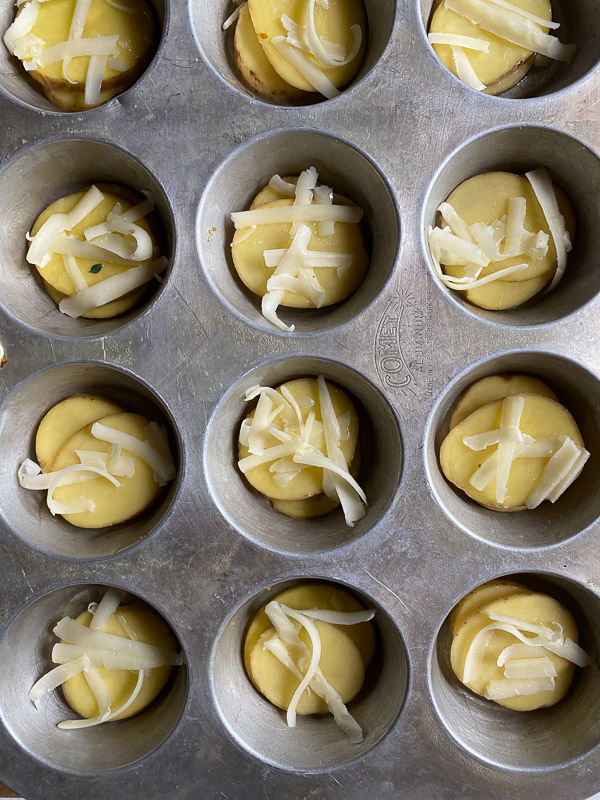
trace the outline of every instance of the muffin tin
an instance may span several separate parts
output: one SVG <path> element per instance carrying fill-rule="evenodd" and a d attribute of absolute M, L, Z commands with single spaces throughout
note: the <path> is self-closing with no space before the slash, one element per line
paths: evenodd
<path fill-rule="evenodd" d="M 482 96 L 460 84 L 437 60 L 425 37 L 432 0 L 365 0 L 369 21 L 369 52 L 355 83 L 334 100 L 303 107 L 274 106 L 250 96 L 231 69 L 231 35 L 219 29 L 232 7 L 220 1 L 157 4 L 163 35 L 155 60 L 133 88 L 101 108 L 75 115 L 54 111 L 2 50 L 0 55 L 1 241 L 0 339 L 8 361 L 0 371 L 0 718 L 0 779 L 30 800 L 52 796 L 113 798 L 116 791 L 132 798 L 449 798 L 584 798 L 596 791 L 600 757 L 599 672 L 597 662 L 581 671 L 568 698 L 554 709 L 518 716 L 494 707 L 462 688 L 450 670 L 447 615 L 463 594 L 492 577 L 514 575 L 556 595 L 577 616 L 583 645 L 597 659 L 600 649 L 599 487 L 600 431 L 599 279 L 600 143 L 599 21 L 593 0 L 552 3 L 567 41 L 579 43 L 574 63 L 530 76 L 504 98 Z M 467 305 L 435 282 L 425 259 L 425 231 L 440 200 L 465 177 L 492 168 L 522 169 L 545 165 L 575 203 L 579 228 L 575 248 L 559 290 L 520 310 L 491 314 Z M 325 181 L 363 206 L 372 265 L 363 286 L 345 304 L 321 312 L 289 313 L 298 330 L 290 335 L 270 328 L 260 315 L 258 302 L 237 280 L 230 260 L 231 210 L 243 209 L 273 173 L 295 174 L 313 163 Z M 442 479 L 436 454 L 453 404 L 464 387 L 483 375 L 519 370 L 545 379 L 575 416 L 592 456 L 581 478 L 563 499 L 529 514 L 496 515 L 471 503 Z M 19 490 L 16 475 L 43 413 L 57 400 L 79 391 L 93 391 L 147 412 L 168 425 L 179 478 L 148 513 L 107 533 L 81 532 L 46 514 L 38 495 Z M 244 415 L 244 388 L 319 372 L 352 393 L 360 410 L 368 515 L 351 530 L 340 514 L 298 523 L 270 512 L 234 468 L 236 428 Z M 352 708 L 366 731 L 363 745 L 350 745 L 330 719 L 302 719 L 295 732 L 287 729 L 281 715 L 253 690 L 243 671 L 241 648 L 245 624 L 275 590 L 309 578 L 346 585 L 377 610 L 378 650 L 368 681 Z M 153 191 L 169 266 L 146 306 L 116 320 L 78 321 L 60 315 L 24 262 L 26 229 L 47 203 L 90 181 L 115 181 Z M 57 693 L 36 713 L 25 694 L 48 661 L 53 620 L 96 599 L 103 586 L 115 586 L 152 604 L 173 627 L 188 661 L 151 710 L 119 724 L 68 733 L 54 728 L 66 709 Z M 6 3 L 0 22 L 6 29 L 13 11 Z"/>

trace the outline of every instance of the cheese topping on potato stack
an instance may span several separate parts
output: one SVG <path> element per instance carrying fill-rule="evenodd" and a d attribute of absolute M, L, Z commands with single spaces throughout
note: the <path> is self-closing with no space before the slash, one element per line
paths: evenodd
<path fill-rule="evenodd" d="M 40 710 L 42 697 L 62 685 L 63 693 L 67 702 L 82 718 L 58 722 L 58 728 L 69 730 L 93 727 L 103 723 L 128 718 L 142 711 L 155 699 L 167 682 L 174 667 L 184 663 L 176 638 L 166 622 L 148 606 L 137 603 L 122 604 L 121 592 L 110 588 L 98 603 L 93 603 L 75 619 L 64 617 L 54 627 L 53 632 L 61 641 L 52 648 L 52 661 L 58 665 L 37 681 L 31 689 L 28 696 L 32 703 Z"/>
<path fill-rule="evenodd" d="M 255 615 L 247 631 L 244 643 L 244 661 L 247 674 L 254 685 L 271 703 L 287 712 L 286 719 L 289 727 L 296 727 L 296 715 L 331 713 L 339 726 L 353 743 L 363 742 L 363 730 L 345 706 L 359 693 L 364 681 L 366 668 L 372 659 L 375 648 L 375 632 L 371 622 L 376 612 L 367 609 L 347 591 L 325 584 L 302 584 L 281 592 Z"/>
<path fill-rule="evenodd" d="M 492 376 L 472 385 L 467 402 L 462 403 L 463 409 L 470 410 L 479 397 L 483 404 L 464 417 L 459 405 L 452 419 L 453 426 L 443 442 L 440 451 L 441 468 L 447 478 L 476 502 L 492 510 L 513 511 L 536 508 L 545 500 L 555 503 L 579 476 L 590 456 L 573 416 L 556 400 L 552 391 L 545 385 L 540 393 L 539 381 L 528 376 Z"/>
<path fill-rule="evenodd" d="M 262 314 L 272 324 L 285 331 L 293 331 L 296 327 L 285 323 L 276 315 L 279 305 L 298 308 L 320 308 L 340 302 L 350 296 L 362 282 L 368 265 L 368 257 L 364 249 L 360 222 L 364 212 L 346 198 L 334 194 L 330 187 L 319 184 L 317 170 L 312 166 L 297 176 L 282 178 L 276 174 L 254 199 L 250 210 L 230 214 L 236 230 L 231 246 L 234 265 L 239 277 L 250 290 L 262 297 Z"/>
<path fill-rule="evenodd" d="M 102 104 L 132 85 L 149 62 L 156 35 L 156 22 L 151 8 L 145 0 L 130 0 L 120 3 L 115 0 L 18 0 L 17 17 L 5 34 L 4 42 L 11 54 L 20 59 L 27 73 L 40 84 L 47 98 L 64 111 L 82 111 Z"/>
<path fill-rule="evenodd" d="M 489 94 L 498 95 L 516 85 L 528 72 L 536 62 L 544 66 L 550 59 L 570 63 L 575 53 L 575 46 L 562 44 L 556 36 L 549 34 L 549 30 L 555 31 L 561 26 L 552 20 L 551 0 L 441 0 L 431 19 L 428 37 L 442 63 L 469 87 Z"/>
<path fill-rule="evenodd" d="M 236 9 L 223 25 L 225 30 L 237 21 L 234 42 L 235 63 L 246 85 L 262 97 L 273 101 L 297 102 L 311 93 L 318 92 L 329 100 L 339 94 L 339 89 L 349 83 L 356 74 L 363 60 L 366 46 L 366 20 L 363 0 L 256 0 L 249 0 Z"/>
<path fill-rule="evenodd" d="M 547 291 L 553 291 L 564 276 L 575 229 L 574 211 L 567 197 L 552 181 L 547 171 L 542 167 L 523 176 L 505 172 L 494 172 L 477 175 L 461 183 L 438 208 L 439 221 L 436 227 L 428 229 L 428 243 L 434 271 L 442 284 L 453 291 L 464 292 L 467 300 L 478 307 L 491 310 L 502 310 L 523 304 L 547 286 Z"/>
<path fill-rule="evenodd" d="M 578 644 L 578 628 L 572 615 L 562 604 L 547 594 L 536 592 L 517 582 L 500 578 L 479 586 L 461 600 L 450 615 L 449 622 L 452 637 L 451 664 L 458 679 L 474 692 L 507 708 L 519 711 L 528 711 L 555 705 L 565 696 L 572 682 L 576 666 L 585 667 L 591 663 L 591 658 Z"/>
<path fill-rule="evenodd" d="M 306 378 L 289 381 L 276 389 L 256 385 L 244 394 L 247 401 L 258 399 L 257 407 L 244 420 L 240 429 L 238 450 L 239 456 L 238 467 L 252 486 L 273 502 L 273 508 L 294 517 L 307 518 L 328 513 L 341 503 L 347 525 L 351 527 L 365 515 L 366 495 L 352 474 L 357 456 L 358 434 L 358 414 L 350 398 L 339 388 L 327 383 L 322 375 L 317 378 Z"/>
<path fill-rule="evenodd" d="M 47 292 L 57 303 L 60 311 L 70 317 L 105 318 L 125 313 L 141 301 L 149 282 L 155 279 L 166 268 L 167 259 L 160 256 L 153 216 L 154 203 L 149 193 L 143 201 L 129 189 L 111 184 L 99 184 L 56 200 L 40 214 L 27 237 L 30 242 L 26 260 L 37 268 Z"/>
<path fill-rule="evenodd" d="M 161 487 L 175 478 L 175 469 L 164 427 L 140 414 L 130 413 L 105 398 L 94 395 L 74 395 L 54 406 L 41 421 L 36 437 L 36 453 L 39 464 L 27 458 L 18 469 L 19 484 L 26 489 L 47 491 L 47 505 L 52 515 L 61 514 L 67 522 L 77 527 L 94 529 L 111 526 L 129 520 L 144 511 L 157 497 Z"/>

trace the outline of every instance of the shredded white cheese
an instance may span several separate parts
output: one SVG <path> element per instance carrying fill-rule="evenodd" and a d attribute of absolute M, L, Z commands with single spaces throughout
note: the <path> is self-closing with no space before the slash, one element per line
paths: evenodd
<path fill-rule="evenodd" d="M 330 613 L 336 615 L 337 624 L 356 624 L 373 618 L 375 611 L 371 610 L 354 614 L 345 614 L 338 612 L 327 612 L 316 609 L 297 611 L 272 600 L 264 609 L 277 633 L 277 637 L 266 642 L 264 646 L 300 681 L 287 711 L 287 722 L 290 727 L 296 727 L 296 707 L 303 693 L 309 688 L 325 701 L 337 724 L 354 744 L 364 741 L 362 729 L 349 712 L 338 692 L 326 679 L 319 667 L 321 651 L 321 641 L 319 633 L 311 618 L 320 619 L 318 615 Z M 311 640 L 312 653 L 300 638 L 292 619 L 306 629 Z"/>
<path fill-rule="evenodd" d="M 82 497 L 77 501 L 70 503 L 62 503 L 54 499 L 54 492 L 71 473 L 80 472 L 91 472 L 106 479 L 118 489 L 121 485 L 118 480 L 103 469 L 96 467 L 79 464 L 73 464 L 53 474 L 48 486 L 47 505 L 50 511 L 53 516 L 57 514 L 64 515 L 92 512 L 95 510 L 95 503 L 88 498 Z"/>
<path fill-rule="evenodd" d="M 36 60 L 40 67 L 46 67 L 55 62 L 70 58 L 86 56 L 116 56 L 118 52 L 118 34 L 113 35 L 100 36 L 60 42 L 45 49 Z"/>
<path fill-rule="evenodd" d="M 566 267 L 568 252 L 573 248 L 566 228 L 565 221 L 560 211 L 553 184 L 548 172 L 543 167 L 525 174 L 542 209 L 550 230 L 556 249 L 558 267 L 551 283 L 547 291 L 553 290 L 563 277 Z"/>
<path fill-rule="evenodd" d="M 447 33 L 428 33 L 428 39 L 431 44 L 444 45 L 488 53 L 489 51 L 489 41 L 459 34 Z"/>
<path fill-rule="evenodd" d="M 281 393 L 267 387 L 253 387 L 246 392 L 246 400 L 265 395 L 269 397 L 270 405 L 264 405 L 257 420 L 258 406 L 250 425 L 241 425 L 240 442 L 249 448 L 249 454 L 238 461 L 238 467 L 243 474 L 263 464 L 271 464 L 270 471 L 276 475 L 275 479 L 281 486 L 291 482 L 302 468 L 308 466 L 323 469 L 323 489 L 334 499 L 341 503 L 346 523 L 351 527 L 365 515 L 366 496 L 363 490 L 350 473 L 340 445 L 342 438 L 342 429 L 335 413 L 326 381 L 322 375 L 317 378 L 319 393 L 319 404 L 323 423 L 316 422 L 314 411 L 309 410 L 304 420 L 303 411 L 286 386 L 281 386 Z M 266 432 L 279 439 L 282 443 L 269 447 L 264 447 Z M 344 420 L 344 435 L 348 439 L 350 419 Z M 275 424 L 280 413 L 283 417 L 279 427 Z M 267 415 L 275 404 L 277 414 Z M 285 407 L 279 402 L 282 397 L 285 402 Z"/>
<path fill-rule="evenodd" d="M 451 50 L 459 79 L 468 86 L 478 91 L 483 91 L 487 88 L 485 83 L 480 80 L 473 67 L 465 50 L 461 47 L 452 46 Z"/>
<path fill-rule="evenodd" d="M 174 462 L 170 456 L 158 451 L 151 446 L 148 441 L 144 441 L 124 432 L 105 425 L 100 422 L 94 422 L 91 431 L 92 435 L 99 440 L 118 445 L 143 460 L 162 480 L 167 481 L 173 480 L 176 474 Z"/>
<path fill-rule="evenodd" d="M 540 479 L 534 489 L 527 498 L 526 505 L 528 509 L 537 508 L 564 480 L 570 473 L 582 451 L 569 437 L 565 437 L 564 442 L 560 448 L 550 459 L 545 467 Z"/>
<path fill-rule="evenodd" d="M 62 300 L 59 304 L 60 311 L 72 317 L 77 318 L 91 310 L 114 300 L 122 296 L 152 280 L 157 273 L 161 273 L 167 265 L 167 259 L 163 257 L 155 261 L 135 267 L 124 272 L 113 276 L 102 281 Z"/>
<path fill-rule="evenodd" d="M 58 723 L 58 727 L 64 729 L 74 729 L 91 727 L 114 719 L 124 713 L 136 699 L 142 687 L 146 670 L 169 665 L 179 665 L 184 664 L 182 654 L 137 641 L 137 636 L 128 626 L 125 630 L 129 639 L 102 632 L 106 624 L 118 611 L 120 595 L 116 590 L 110 589 L 95 607 L 94 616 L 89 628 L 68 618 L 61 619 L 54 628 L 55 635 L 66 642 L 54 645 L 52 652 L 52 661 L 59 665 L 48 672 L 35 683 L 28 694 L 29 700 L 39 709 L 44 695 L 79 674 L 83 674 L 99 707 L 99 715 L 88 719 L 66 720 Z M 109 670 L 127 670 L 138 671 L 138 679 L 130 696 L 120 708 L 112 711 L 109 690 L 99 671 L 99 667 Z"/>
<path fill-rule="evenodd" d="M 562 44 L 556 37 L 546 34 L 540 25 L 504 5 L 500 8 L 497 4 L 489 3 L 484 0 L 444 0 L 445 7 L 468 19 L 481 28 L 503 39 L 533 52 L 539 53 L 555 60 L 567 62 L 572 60 L 575 50 L 575 46 Z"/>
<path fill-rule="evenodd" d="M 271 39 L 272 45 L 278 50 L 281 56 L 297 70 L 314 89 L 328 99 L 331 99 L 339 95 L 339 91 L 315 62 L 300 50 L 296 48 L 288 42 L 284 36 L 276 36 Z"/>
<path fill-rule="evenodd" d="M 362 219 L 363 213 L 361 209 L 355 206 L 313 204 L 309 206 L 300 206 L 296 205 L 276 207 L 266 209 L 260 207 L 252 210 L 232 213 L 231 217 L 236 229 L 246 228 L 252 225 L 278 224 L 285 223 L 301 223 L 327 221 L 334 222 L 357 223 Z"/>
<path fill-rule="evenodd" d="M 105 54 L 101 55 L 91 55 L 86 75 L 84 94 L 84 102 L 86 106 L 91 107 L 98 104 L 100 97 L 102 82 L 104 73 L 108 60 L 108 55 Z"/>

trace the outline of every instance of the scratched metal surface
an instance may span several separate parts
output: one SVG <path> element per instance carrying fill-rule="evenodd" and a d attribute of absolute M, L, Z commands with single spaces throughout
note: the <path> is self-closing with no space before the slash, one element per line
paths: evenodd
<path fill-rule="evenodd" d="M 595 154 L 600 146 L 598 92 L 598 39 L 593 4 L 575 3 L 583 74 L 559 91 L 522 101 L 482 97 L 462 86 L 438 64 L 423 38 L 427 2 L 369 2 L 372 71 L 336 100 L 304 108 L 274 107 L 248 97 L 235 86 L 218 22 L 226 16 L 226 4 L 170 4 L 164 40 L 154 64 L 134 89 L 100 109 L 79 115 L 49 114 L 10 97 L 22 85 L 5 59 L 2 71 L 0 201 L 2 221 L 0 336 L 9 360 L 0 373 L 0 564 L 1 691 L 0 778 L 27 798 L 127 795 L 132 798 L 412 798 L 586 798 L 599 788 L 598 668 L 589 667 L 559 711 L 510 720 L 462 692 L 448 673 L 444 618 L 470 588 L 494 576 L 524 572 L 545 580 L 576 611 L 586 646 L 600 653 L 600 587 L 597 458 L 594 454 L 576 502 L 523 522 L 521 514 L 500 520 L 474 510 L 438 479 L 434 445 L 453 399 L 476 376 L 516 366 L 546 377 L 574 409 L 591 443 L 598 442 L 599 364 L 595 263 L 580 257 L 567 282 L 564 306 L 538 306 L 525 327 L 509 316 L 500 324 L 467 311 L 433 282 L 422 254 L 421 217 L 432 179 L 447 157 L 472 138 L 496 128 L 525 129 L 559 179 L 590 223 L 581 229 L 583 254 L 589 251 L 600 188 Z M 260 178 L 271 176 L 277 137 L 293 130 L 334 182 L 365 198 L 373 231 L 379 207 L 386 216 L 372 283 L 348 316 L 311 317 L 304 330 L 289 337 L 266 328 L 228 270 L 226 213 L 247 203 Z M 110 556 L 102 542 L 63 553 L 42 515 L 36 517 L 16 486 L 16 468 L 30 447 L 32 432 L 49 401 L 89 385 L 110 392 L 137 391 L 170 416 L 180 439 L 180 483 L 134 544 L 129 530 Z M 297 541 L 278 517 L 268 525 L 230 463 L 221 473 L 210 466 L 212 452 L 229 452 L 234 436 L 226 428 L 244 414 L 238 388 L 257 375 L 296 374 L 308 365 L 319 367 L 355 393 L 368 416 L 384 408 L 390 448 L 376 424 L 367 468 L 380 476 L 401 473 L 380 491 L 372 485 L 372 507 L 355 537 L 339 520 L 322 526 L 326 550 L 319 549 L 318 527 L 298 525 Z M 76 163 L 78 180 L 135 175 L 139 161 L 165 193 L 161 216 L 174 254 L 170 273 L 152 304 L 122 327 L 67 328 L 28 273 L 21 272 L 25 227 L 52 197 L 34 196 L 28 222 L 18 208 L 37 184 L 58 197 L 71 178 L 42 156 L 61 142 L 64 168 Z M 50 636 L 31 627 L 48 603 L 61 608 L 86 585 L 117 585 L 151 602 L 172 624 L 188 656 L 188 669 L 163 703 L 168 724 L 144 715 L 124 735 L 76 732 L 50 746 L 51 718 L 35 723 L 16 687 L 35 674 Z M 368 740 L 356 759 L 325 722 L 291 734 L 278 715 L 243 685 L 239 649 L 244 624 L 267 586 L 307 576 L 345 582 L 380 608 L 379 671 L 360 706 Z M 332 153 L 358 153 L 355 177 L 327 157 L 329 144 L 302 135 L 308 128 L 333 138 Z M 494 140 L 497 165 L 519 162 L 519 153 Z M 582 143 L 589 152 L 581 163 L 577 148 L 562 147 L 561 133 Z M 131 156 L 110 157 L 102 142 L 122 148 Z M 402 222 L 399 249 L 394 248 L 396 209 Z M 481 166 L 469 155 L 463 168 L 473 174 Z M 248 503 L 248 525 L 233 512 Z M 249 703 L 240 723 L 231 711 Z M 368 716 L 370 699 L 381 714 Z M 287 538 L 278 545 L 278 525 Z M 102 372 L 102 364 L 124 372 Z"/>

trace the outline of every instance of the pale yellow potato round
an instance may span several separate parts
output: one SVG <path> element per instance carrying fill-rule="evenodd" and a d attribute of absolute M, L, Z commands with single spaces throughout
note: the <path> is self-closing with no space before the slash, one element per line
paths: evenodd
<path fill-rule="evenodd" d="M 456 632 L 469 617 L 477 613 L 484 606 L 493 601 L 516 594 L 529 591 L 525 586 L 517 582 L 504 579 L 497 579 L 485 583 L 475 588 L 462 598 L 452 610 L 448 619 L 451 634 L 454 635 Z"/>
<path fill-rule="evenodd" d="M 556 249 L 543 211 L 526 176 L 506 172 L 498 171 L 479 174 L 468 179 L 455 188 L 446 201 L 450 204 L 469 226 L 476 223 L 490 224 L 507 214 L 509 198 L 514 197 L 525 197 L 527 205 L 525 229 L 536 234 L 541 230 L 550 236 L 546 257 L 536 260 L 528 256 L 517 256 L 498 262 L 492 262 L 482 270 L 480 278 L 516 264 L 526 263 L 530 265 L 527 269 L 499 279 L 504 282 L 523 282 L 555 272 L 557 265 Z M 564 217 L 566 226 L 573 243 L 575 231 L 575 215 L 570 202 L 559 186 L 553 184 L 560 210 Z"/>
<path fill-rule="evenodd" d="M 274 480 L 269 468 L 272 462 L 268 462 L 248 471 L 244 475 L 251 485 L 268 498 L 278 500 L 300 500 L 321 494 L 323 490 L 323 469 L 309 466 L 285 486 L 279 486 Z M 327 382 L 328 389 L 336 416 L 339 417 L 349 412 L 351 416 L 349 431 L 349 438 L 340 442 L 340 448 L 348 464 L 352 463 L 358 438 L 359 422 L 356 410 L 348 395 L 335 385 Z M 314 411 L 316 421 L 322 422 L 317 380 L 313 378 L 301 378 L 283 383 L 298 402 L 308 397 L 315 402 L 311 408 L 300 408 L 304 421 L 310 412 Z M 279 445 L 280 441 L 270 434 L 265 435 L 265 449 Z M 238 453 L 240 460 L 250 454 L 248 448 L 238 442 Z M 253 416 L 253 411 L 248 416 Z"/>
<path fill-rule="evenodd" d="M 146 606 L 134 605 L 123 605 L 118 608 L 116 613 L 108 620 L 103 632 L 124 638 L 129 638 L 118 620 L 118 616 L 123 616 L 128 626 L 136 635 L 139 641 L 169 650 L 179 651 L 179 645 L 172 631 L 163 618 Z M 146 708 L 157 696 L 166 684 L 173 669 L 171 665 L 147 670 L 140 692 L 129 708 L 116 717 L 114 721 L 134 716 Z M 99 713 L 98 705 L 84 676 L 82 672 L 61 685 L 65 699 L 74 711 L 84 718 L 96 717 Z M 138 672 L 126 670 L 110 670 L 98 666 L 100 674 L 108 689 L 111 699 L 111 707 L 113 711 L 124 705 L 131 695 L 137 683 Z M 88 627 L 93 617 L 91 612 L 85 611 L 77 617 L 76 621 Z"/>
<path fill-rule="evenodd" d="M 358 612 L 366 609 L 350 592 L 331 584 L 305 583 L 294 586 L 279 593 L 271 599 L 296 610 L 318 609 L 345 612 Z M 375 648 L 375 630 L 371 621 L 357 624 L 338 627 L 349 636 L 359 651 L 366 667 L 373 658 Z M 272 625 L 263 607 L 250 622 L 244 641 L 244 661 L 246 670 L 251 680 L 250 655 L 259 639 Z"/>
<path fill-rule="evenodd" d="M 115 317 L 126 313 L 139 304 L 145 295 L 148 287 L 144 285 L 110 302 L 93 309 L 81 315 L 82 318 L 91 319 L 105 319 Z M 44 280 L 44 287 L 49 296 L 58 305 L 67 295 L 60 292 Z"/>
<path fill-rule="evenodd" d="M 457 630 L 453 638 L 451 650 L 451 665 L 458 679 L 463 681 L 465 661 L 470 646 L 476 634 L 492 621 L 488 615 L 492 613 L 546 626 L 556 630 L 556 622 L 562 626 L 564 637 L 578 643 L 578 631 L 576 623 L 569 611 L 551 596 L 535 592 L 525 592 L 506 597 L 489 603 L 470 616 Z M 570 687 L 574 672 L 574 665 L 566 660 L 547 651 L 547 655 L 554 665 L 557 673 L 554 690 L 543 691 L 535 695 L 517 697 L 493 701 L 502 706 L 519 711 L 527 711 L 554 705 L 564 697 Z M 518 643 L 516 637 L 504 631 L 494 631 L 484 652 L 481 674 L 467 685 L 477 694 L 483 695 L 486 687 L 490 681 L 504 678 L 504 669 L 497 666 L 497 658 L 505 647 Z"/>
<path fill-rule="evenodd" d="M 319 633 L 322 648 L 319 663 L 319 667 L 325 678 L 340 695 L 344 703 L 350 702 L 360 690 L 364 682 L 365 668 L 361 655 L 348 635 L 337 627 L 315 619 L 314 623 Z M 287 709 L 301 681 L 271 653 L 263 648 L 263 643 L 277 635 L 274 628 L 269 628 L 260 638 L 250 654 L 250 666 L 255 686 L 272 704 L 283 710 Z M 305 690 L 296 706 L 299 715 L 328 713 L 327 703 L 313 691 L 309 693 Z M 312 653 L 312 643 L 306 630 L 302 628 L 298 634 Z"/>
<path fill-rule="evenodd" d="M 301 500 L 272 500 L 271 503 L 273 509 L 285 515 L 295 519 L 311 519 L 327 515 L 339 507 L 340 503 L 323 494 L 319 494 L 312 497 Z"/>
<path fill-rule="evenodd" d="M 450 428 L 454 427 L 475 411 L 488 403 L 507 397 L 525 393 L 537 394 L 557 400 L 556 396 L 549 386 L 539 379 L 529 375 L 513 374 L 499 374 L 487 376 L 471 384 L 460 397 L 450 420 Z"/>
<path fill-rule="evenodd" d="M 300 90 L 284 81 L 273 68 L 266 56 L 264 50 L 259 42 L 251 20 L 248 5 L 244 3 L 241 7 L 234 34 L 234 58 L 235 64 L 246 86 L 265 99 L 278 102 L 295 102 L 306 96 L 306 92 Z"/>
<path fill-rule="evenodd" d="M 368 257 L 364 248 L 361 229 L 358 224 L 336 222 L 334 235 L 319 237 L 317 223 L 306 223 L 312 232 L 308 250 L 350 254 L 354 256 L 352 265 L 339 277 L 335 268 L 315 268 L 314 272 L 325 294 L 321 308 L 332 305 L 346 299 L 356 291 L 363 279 L 368 266 Z M 242 282 L 254 293 L 262 297 L 267 293 L 267 281 L 275 271 L 265 266 L 264 251 L 270 249 L 288 249 L 293 241 L 290 235 L 291 223 L 258 225 L 254 232 L 246 238 L 247 228 L 237 230 L 232 241 L 232 255 L 234 266 Z M 295 293 L 285 292 L 280 305 L 297 308 L 314 308 L 310 301 Z M 262 208 L 293 206 L 293 199 L 283 199 L 262 205 Z M 355 205 L 344 197 L 343 205 Z"/>
<path fill-rule="evenodd" d="M 129 13 L 114 8 L 104 0 L 92 0 L 83 33 L 84 39 L 101 35 L 119 35 L 116 59 L 128 68 L 120 72 L 107 65 L 104 71 L 101 94 L 97 105 L 104 103 L 131 86 L 139 77 L 150 61 L 157 37 L 157 23 L 151 4 L 143 0 L 128 0 L 122 3 L 133 10 Z M 40 84 L 48 99 L 64 111 L 80 111 L 90 107 L 85 104 L 84 95 L 85 81 L 90 57 L 76 57 L 70 61 L 69 75 L 75 84 L 66 81 L 62 71 L 62 61 L 28 72 L 30 76 Z M 41 38 L 47 47 L 67 40 L 76 0 L 47 0 L 40 4 L 39 14 L 31 33 Z"/>
<path fill-rule="evenodd" d="M 67 441 L 78 431 L 91 423 L 109 415 L 124 412 L 121 407 L 101 396 L 86 394 L 80 394 L 69 397 L 52 407 L 41 420 L 36 435 L 35 447 L 37 460 L 43 472 L 49 472 L 59 452 Z"/>
<path fill-rule="evenodd" d="M 63 515 L 65 520 L 77 527 L 86 528 L 99 528 L 111 526 L 128 520 L 138 515 L 150 505 L 159 493 L 160 488 L 154 477 L 153 470 L 137 456 L 123 448 L 122 457 L 132 457 L 134 464 L 134 475 L 128 478 L 118 477 L 121 487 L 116 487 L 102 476 L 87 482 L 57 487 L 53 497 L 60 502 L 74 502 L 82 496 L 93 500 L 96 504 L 95 511 Z M 74 450 L 89 450 L 110 453 L 111 445 L 92 436 L 91 423 L 73 435 L 63 446 L 52 465 L 52 470 L 57 471 L 71 465 L 81 463 Z M 132 413 L 121 413 L 104 417 L 100 420 L 104 425 L 129 434 L 141 440 L 146 438 L 145 429 L 151 422 L 141 415 Z"/>
<path fill-rule="evenodd" d="M 535 62 L 535 54 L 522 62 L 511 72 L 507 74 L 497 82 L 487 87 L 482 93 L 495 96 L 502 94 L 507 91 L 519 83 L 527 74 Z"/>
<path fill-rule="evenodd" d="M 525 281 L 511 282 L 500 280 L 466 291 L 465 296 L 468 302 L 478 307 L 492 311 L 512 309 L 524 304 L 540 293 L 553 277 L 553 272 L 549 272 L 539 276 Z"/>
<path fill-rule="evenodd" d="M 496 481 L 495 476 L 483 492 L 476 489 L 468 482 L 480 465 L 498 449 L 496 444 L 482 451 L 473 451 L 463 444 L 463 438 L 469 436 L 500 428 L 503 400 L 498 400 L 480 408 L 452 429 L 444 440 L 440 449 L 440 464 L 445 477 L 477 502 L 489 508 L 510 511 L 523 510 L 528 496 L 537 484 L 549 458 L 517 458 L 512 462 L 505 501 L 500 505 L 496 500 Z M 567 409 L 551 398 L 532 394 L 522 394 L 524 402 L 520 423 L 521 432 L 537 439 L 565 436 L 570 437 L 578 447 L 584 447 L 582 437 L 575 421 Z"/>
<path fill-rule="evenodd" d="M 552 280 L 555 269 L 540 276 L 523 281 L 510 282 L 509 280 L 500 279 L 459 293 L 470 303 L 482 309 L 495 311 L 512 309 L 524 304 L 537 295 Z M 447 276 L 460 278 L 464 277 L 464 267 L 455 265 L 443 265 L 443 271 Z"/>
<path fill-rule="evenodd" d="M 101 184 L 97 187 L 104 193 L 104 199 L 86 218 L 67 233 L 82 236 L 84 231 L 90 227 L 105 221 L 109 213 L 118 202 L 123 213 L 142 199 L 129 189 L 111 184 Z M 114 275 L 122 273 L 136 266 L 119 263 L 117 255 L 112 262 L 86 258 L 76 258 L 77 264 L 88 286 L 94 285 Z M 76 287 L 65 267 L 62 255 L 52 253 L 49 262 L 43 267 L 36 265 L 38 272 L 46 284 L 50 285 L 62 295 L 69 296 L 75 293 Z M 67 213 L 72 210 L 85 193 L 86 189 L 58 199 L 48 206 L 37 218 L 32 228 L 31 235 L 35 235 L 47 219 L 54 214 Z M 119 313 L 129 310 L 132 296 L 136 298 L 143 296 L 146 287 L 141 287 L 127 298 L 121 298 L 103 307 L 106 314 L 106 306 L 111 306 Z M 137 225 L 148 232 L 155 246 L 157 242 L 151 221 L 147 216 L 136 221 Z M 102 269 L 97 273 L 91 273 L 90 268 L 96 263 L 102 263 Z M 134 237 L 126 237 L 132 241 Z"/>
<path fill-rule="evenodd" d="M 361 26 L 362 38 L 360 49 L 355 58 L 346 66 L 321 68 L 326 77 L 339 89 L 349 83 L 358 71 L 363 60 L 366 47 L 367 32 L 365 12 L 362 0 L 329 0 L 328 8 L 324 9 L 317 5 L 315 11 L 315 27 L 318 36 L 334 43 L 343 45 L 349 54 L 353 41 L 351 29 L 353 25 Z M 272 38 L 276 36 L 287 36 L 281 17 L 284 13 L 300 25 L 305 21 L 306 0 L 249 0 L 248 5 L 254 29 L 268 59 L 281 78 L 291 85 L 308 92 L 314 92 L 314 87 L 283 57 L 272 43 Z"/>
<path fill-rule="evenodd" d="M 488 88 L 486 93 L 499 94 L 516 84 L 527 73 L 533 62 L 532 51 L 511 43 L 484 30 L 464 17 L 449 9 L 441 2 L 433 14 L 429 28 L 429 33 L 448 33 L 471 37 L 489 42 L 489 53 L 465 50 L 477 76 Z M 552 21 L 551 0 L 512 0 L 513 4 L 547 20 Z M 441 62 L 454 74 L 458 76 L 451 46 L 435 44 L 433 48 Z"/>

